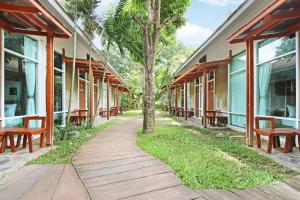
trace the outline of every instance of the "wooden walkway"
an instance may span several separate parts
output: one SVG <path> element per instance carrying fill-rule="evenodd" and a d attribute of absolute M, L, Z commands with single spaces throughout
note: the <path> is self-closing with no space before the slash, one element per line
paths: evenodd
<path fill-rule="evenodd" d="M 136 129 L 141 126 L 141 120 L 128 120 L 124 121 L 120 120 L 117 126 L 107 129 L 79 149 L 71 165 L 35 165 L 27 166 L 1 180 L 0 185 L 0 199 L 87 199 L 112 200 L 117 199 L 140 200 L 148 199 L 159 200 L 199 200 L 222 199 L 227 200 L 254 199 L 258 200 L 262 199 L 266 200 L 271 199 L 284 199 L 289 200 L 300 199 L 300 176 L 288 181 L 288 182 L 266 187 L 261 189 L 235 190 L 202 190 L 198 191 L 189 189 L 182 186 L 178 178 L 169 167 L 159 160 L 140 150 L 136 144 Z"/>

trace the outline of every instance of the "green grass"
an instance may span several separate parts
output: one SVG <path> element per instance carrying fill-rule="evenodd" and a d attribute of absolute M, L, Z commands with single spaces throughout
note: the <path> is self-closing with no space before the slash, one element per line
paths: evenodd
<path fill-rule="evenodd" d="M 57 141 L 56 145 L 57 147 L 56 148 L 41 156 L 34 160 L 28 162 L 27 164 L 66 164 L 71 162 L 74 155 L 81 145 L 87 142 L 95 136 L 104 129 L 107 128 L 111 127 L 113 123 L 113 121 L 94 127 L 90 129 L 81 129 L 78 137 L 73 137 L 69 139 L 65 140 L 61 140 Z"/>
<path fill-rule="evenodd" d="M 140 110 L 129 110 L 131 111 L 124 112 L 122 116 L 121 114 L 122 117 L 133 119 L 140 118 L 144 115 L 142 115 L 142 111 Z"/>
<path fill-rule="evenodd" d="M 270 157 L 263 155 L 257 151 L 247 147 L 239 142 L 229 140 L 228 137 L 235 134 L 234 132 L 224 132 L 225 138 L 220 139 L 215 137 L 216 133 L 210 130 L 191 127 L 171 126 L 157 126 L 154 134 L 143 134 L 140 129 L 137 141 L 139 146 L 144 150 L 168 164 L 176 173 L 181 179 L 183 184 L 191 188 L 200 189 L 214 188 L 221 189 L 242 189 L 262 186 L 284 180 L 291 176 L 296 175 L 296 173 L 272 161 Z"/>

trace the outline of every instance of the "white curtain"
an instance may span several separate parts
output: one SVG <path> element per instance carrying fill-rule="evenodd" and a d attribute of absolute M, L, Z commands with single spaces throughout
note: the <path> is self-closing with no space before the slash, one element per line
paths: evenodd
<path fill-rule="evenodd" d="M 264 115 L 268 114 L 266 112 L 268 99 L 267 98 L 268 91 L 270 79 L 272 69 L 272 65 L 271 63 L 267 63 L 258 67 L 259 78 L 258 82 L 259 94 L 259 115 Z"/>
<path fill-rule="evenodd" d="M 35 107 L 35 97 L 34 99 L 36 80 L 36 65 L 34 62 L 27 60 L 25 62 L 25 74 L 26 78 L 27 94 L 27 101 L 26 114 L 29 115 L 36 114 Z M 24 52 L 25 56 L 30 58 L 35 59 L 36 49 L 36 42 L 31 39 L 27 37 L 26 36 L 24 41 L 25 43 L 24 48 Z"/>
<path fill-rule="evenodd" d="M 36 114 L 35 103 L 35 96 L 34 98 L 36 83 L 36 64 L 33 62 L 29 60 L 25 60 L 25 75 L 26 79 L 27 95 L 27 100 L 26 115 L 32 115 Z M 26 37 L 24 39 L 24 55 L 29 58 L 34 59 L 36 59 L 36 53 L 37 49 L 36 42 L 30 38 Z M 30 123 L 30 127 L 35 127 L 37 126 L 36 122 L 32 121 Z"/>

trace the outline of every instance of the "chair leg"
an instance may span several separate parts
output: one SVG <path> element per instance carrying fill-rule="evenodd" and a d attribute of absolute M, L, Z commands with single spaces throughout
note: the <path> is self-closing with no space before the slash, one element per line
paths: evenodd
<path fill-rule="evenodd" d="M 259 148 L 260 150 L 261 146 L 261 139 L 259 134 L 256 134 L 257 148 Z"/>
<path fill-rule="evenodd" d="M 33 147 L 32 136 L 30 133 L 28 136 L 29 150 L 29 152 L 32 153 L 33 151 Z"/>
<path fill-rule="evenodd" d="M 18 134 L 17 142 L 16 146 L 17 148 L 20 147 L 22 136 L 23 135 Z"/>
<path fill-rule="evenodd" d="M 293 137 L 287 136 L 286 135 L 286 139 L 284 149 L 284 153 L 286 153 L 290 152 L 290 151 L 292 144 L 292 140 L 291 142 L 292 138 Z"/>
<path fill-rule="evenodd" d="M 298 137 L 298 143 L 299 153 L 300 151 L 300 135 L 296 136 Z"/>
<path fill-rule="evenodd" d="M 272 150 L 273 138 L 273 136 L 269 136 L 268 146 L 267 149 L 267 153 L 271 154 Z"/>
<path fill-rule="evenodd" d="M 15 152 L 15 148 L 14 139 L 14 134 L 9 134 L 10 146 L 11 152 Z"/>
<path fill-rule="evenodd" d="M 27 136 L 28 135 L 24 134 L 23 139 L 23 148 L 26 148 L 27 144 Z"/>
<path fill-rule="evenodd" d="M 7 135 L 3 135 L 2 138 L 1 151 L 1 153 L 4 153 L 6 149 L 7 145 Z"/>
<path fill-rule="evenodd" d="M 40 136 L 40 143 L 39 147 L 42 148 L 43 148 L 44 144 L 44 137 L 45 133 L 42 133 Z"/>

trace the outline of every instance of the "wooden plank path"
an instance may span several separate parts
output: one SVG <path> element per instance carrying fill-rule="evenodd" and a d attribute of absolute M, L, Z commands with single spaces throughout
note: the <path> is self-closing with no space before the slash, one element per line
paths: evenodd
<path fill-rule="evenodd" d="M 0 181 L 0 199 L 39 199 L 43 200 L 52 199 L 79 199 L 112 200 L 117 199 L 140 200 L 148 199 L 153 200 L 226 200 L 254 199 L 259 200 L 280 199 L 289 200 L 300 199 L 300 176 L 282 183 L 258 189 L 236 190 L 218 190 L 214 189 L 204 190 L 192 190 L 182 186 L 177 176 L 173 173 L 172 169 L 159 160 L 139 149 L 136 144 L 136 129 L 141 127 L 141 120 L 120 120 L 116 126 L 105 130 L 89 142 L 81 147 L 74 157 L 72 163 L 67 165 L 34 165 L 26 166 L 6 177 Z"/>

